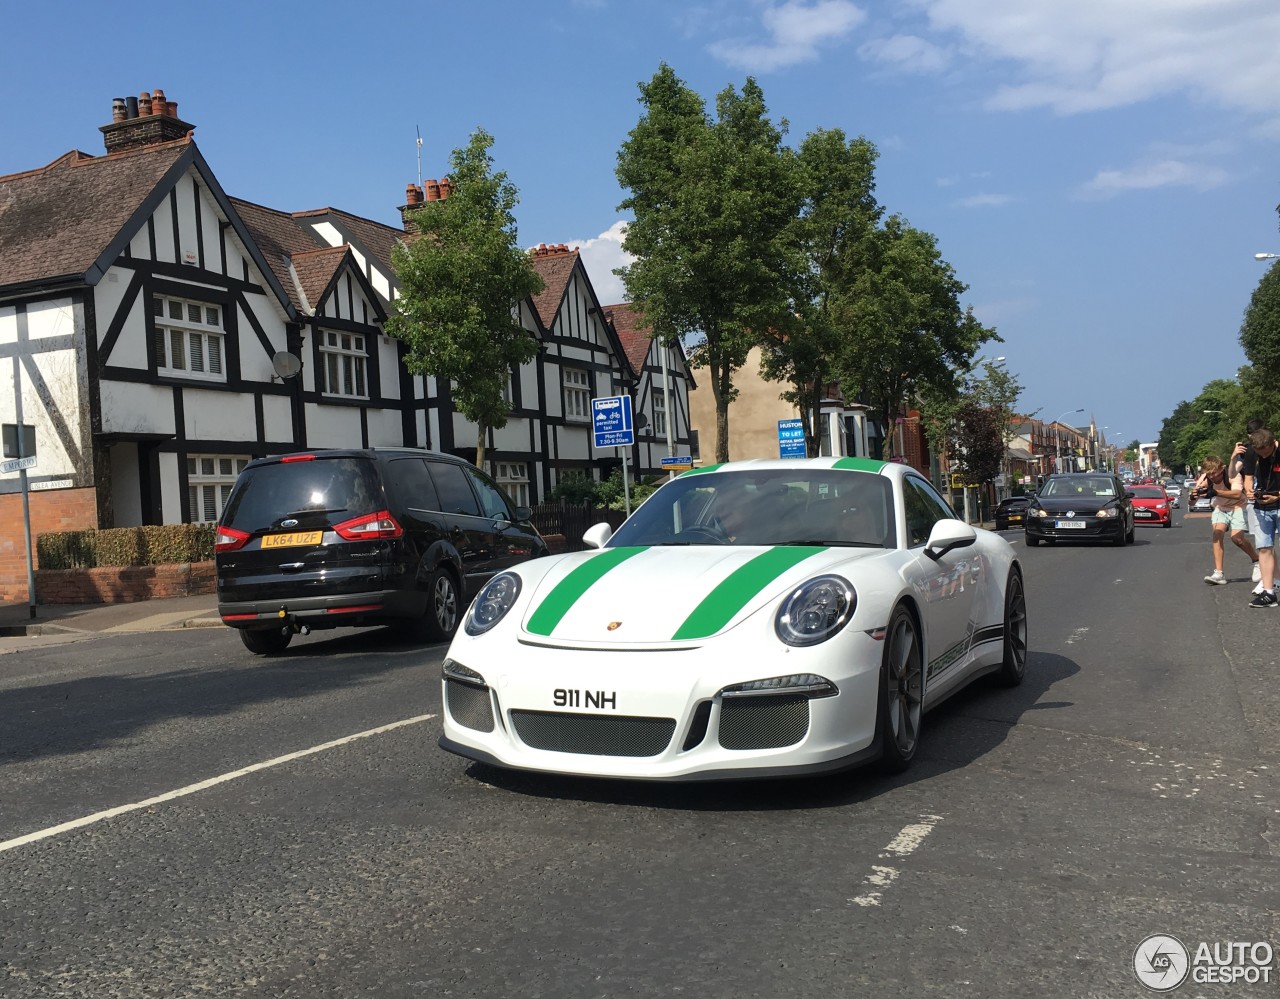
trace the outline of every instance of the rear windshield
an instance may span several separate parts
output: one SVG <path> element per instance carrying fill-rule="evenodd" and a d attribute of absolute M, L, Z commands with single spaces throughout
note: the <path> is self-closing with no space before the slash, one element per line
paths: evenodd
<path fill-rule="evenodd" d="M 1143 498 L 1164 499 L 1166 494 L 1163 488 L 1153 487 L 1137 487 L 1132 490 L 1135 498 Z"/>
<path fill-rule="evenodd" d="M 249 533 L 277 527 L 283 519 L 297 519 L 301 528 L 322 522 L 333 523 L 380 510 L 386 505 L 372 459 L 347 457 L 325 459 L 320 457 L 310 461 L 275 463 L 247 468 L 240 476 L 224 510 L 221 524 Z"/>

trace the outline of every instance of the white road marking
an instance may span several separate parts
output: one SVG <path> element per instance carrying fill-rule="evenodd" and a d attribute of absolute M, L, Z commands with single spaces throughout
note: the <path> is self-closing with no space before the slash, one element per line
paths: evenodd
<path fill-rule="evenodd" d="M 884 849 L 880 854 L 881 859 L 906 858 L 920 846 L 942 817 L 935 815 L 921 815 L 922 821 L 904 827 Z M 871 872 L 862 879 L 865 885 L 886 889 L 896 881 L 902 872 L 898 868 L 880 865 L 872 865 Z M 848 899 L 850 903 L 863 907 L 880 906 L 884 892 L 876 890 Z"/>
<path fill-rule="evenodd" d="M 196 793 L 250 774 L 344 745 L 360 739 L 367 738 L 438 717 L 433 714 L 426 714 L 395 722 L 261 762 L 140 801 L 115 807 L 12 839 L 0 843 L 0 852 L 45 839 L 117 816 Z"/>
<path fill-rule="evenodd" d="M 1086 626 L 1074 629 L 1072 635 L 1067 639 L 1065 644 L 1069 645 L 1073 644 L 1078 640 L 1083 638 L 1090 629 Z"/>

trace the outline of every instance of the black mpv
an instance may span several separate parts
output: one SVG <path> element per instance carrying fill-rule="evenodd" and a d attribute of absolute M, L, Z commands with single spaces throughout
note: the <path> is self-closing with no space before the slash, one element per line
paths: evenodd
<path fill-rule="evenodd" d="M 282 652 L 296 632 L 404 621 L 418 638 L 438 643 L 451 639 L 463 610 L 490 576 L 517 563 L 547 554 L 546 544 L 530 522 L 531 510 L 514 506 L 490 477 L 469 462 L 444 453 L 408 448 L 319 450 L 261 458 L 250 462 L 237 479 L 218 523 L 215 547 L 218 607 L 223 622 L 238 630 L 246 647 L 259 655 Z"/>

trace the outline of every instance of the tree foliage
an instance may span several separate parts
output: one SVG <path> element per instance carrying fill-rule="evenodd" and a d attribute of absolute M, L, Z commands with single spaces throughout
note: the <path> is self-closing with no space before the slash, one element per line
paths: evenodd
<path fill-rule="evenodd" d="M 762 368 L 763 378 L 787 383 L 780 397 L 796 406 L 804 427 L 807 453 L 813 457 L 819 453 L 820 430 L 811 420 L 834 379 L 832 360 L 844 331 L 836 322 L 832 307 L 848 277 L 845 264 L 855 256 L 850 249 L 870 236 L 884 211 L 874 198 L 874 169 L 878 151 L 866 138 L 847 139 L 841 130 L 819 130 L 808 135 L 799 148 L 795 165 L 804 202 L 791 227 L 792 248 L 795 256 L 792 278 L 793 321 L 786 329 L 772 328 L 766 331 Z"/>
<path fill-rule="evenodd" d="M 831 308 L 842 333 L 833 366 L 843 386 L 857 387 L 886 427 L 893 427 L 896 416 L 921 393 L 940 399 L 954 398 L 961 388 L 962 378 L 979 346 L 1000 336 L 977 321 L 971 310 L 960 307 L 959 297 L 967 288 L 940 255 L 934 235 L 912 227 L 899 216 L 891 216 L 885 224 L 849 250 L 845 266 L 846 280 Z M 886 433 L 883 457 L 891 457 L 894 435 Z"/>
<path fill-rule="evenodd" d="M 708 368 L 708 380 L 716 406 L 716 461 L 728 460 L 728 408 L 737 393 L 731 378 L 766 331 L 790 327 L 789 274 L 794 261 L 785 238 L 801 204 L 792 154 L 781 146 L 786 127 L 770 123 L 762 89 L 749 77 L 739 92 L 729 86 L 716 97 L 716 118 L 710 117 L 702 100 L 664 63 L 651 80 L 640 86 L 643 113 L 618 152 L 617 178 L 628 194 L 618 208 L 633 213 L 622 245 L 635 262 L 619 270 L 630 300 L 659 339 L 669 345 L 688 339 L 691 365 Z"/>
<path fill-rule="evenodd" d="M 982 405 L 976 397 L 969 397 L 958 407 L 948 433 L 948 452 L 951 457 L 953 470 L 960 473 L 966 483 L 988 483 L 1002 471 L 1005 447 L 999 416 L 992 407 Z"/>
<path fill-rule="evenodd" d="M 535 357 L 539 344 L 518 321 L 518 303 L 544 287 L 527 254 L 519 248 L 513 210 L 520 198 L 504 172 L 493 172 L 489 151 L 494 139 L 478 128 L 466 148 L 452 152 L 452 195 L 425 205 L 411 215 L 420 234 L 392 251 L 401 293 L 385 327 L 407 345 L 406 366 L 412 371 L 452 383 L 453 400 L 459 412 L 478 427 L 476 464 L 483 466 L 488 429 L 505 426 L 509 410 L 503 394 L 510 372 Z"/>
<path fill-rule="evenodd" d="M 1280 268 L 1273 264 L 1269 266 L 1253 293 L 1249 304 L 1245 311 L 1239 337 L 1246 356 L 1253 367 L 1268 374 L 1273 382 L 1280 376 Z"/>

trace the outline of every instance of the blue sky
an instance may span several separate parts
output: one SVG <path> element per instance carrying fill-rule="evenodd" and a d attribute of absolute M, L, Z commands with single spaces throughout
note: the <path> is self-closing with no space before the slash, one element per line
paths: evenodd
<path fill-rule="evenodd" d="M 1237 338 L 1241 318 L 1264 267 L 1252 254 L 1280 250 L 1280 4 L 1273 0 L 655 0 L 547 0 L 429 4 L 232 1 L 209 5 L 48 3 L 15 7 L 5 14 L 6 58 L 0 62 L 0 174 L 32 169 L 74 148 L 97 154 L 113 97 L 165 89 L 228 193 L 286 211 L 333 206 L 398 226 L 405 185 L 417 179 L 415 129 L 422 130 L 424 178 L 446 174 L 449 154 L 481 126 L 495 137 L 494 160 L 520 190 L 519 240 L 579 245 L 602 302 L 625 297 L 610 268 L 621 264 L 616 153 L 640 113 L 637 89 L 664 61 L 706 98 L 751 76 L 762 85 L 774 121 L 787 119 L 794 144 L 816 128 L 841 128 L 878 146 L 877 196 L 886 207 L 938 237 L 942 253 L 969 287 L 964 302 L 1005 338 L 986 353 L 1004 356 L 1025 387 L 1022 405 L 1047 420 L 1081 407 L 1114 439 L 1154 439 L 1163 418 L 1212 378 L 1232 378 L 1244 360 Z"/>

